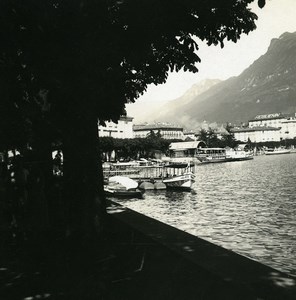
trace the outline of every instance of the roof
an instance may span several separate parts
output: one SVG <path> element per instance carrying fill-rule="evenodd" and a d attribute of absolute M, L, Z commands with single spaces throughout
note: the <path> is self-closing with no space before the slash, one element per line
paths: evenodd
<path fill-rule="evenodd" d="M 135 118 L 128 116 L 122 115 L 122 117 L 121 115 L 119 120 L 122 121 L 131 121 Z"/>
<path fill-rule="evenodd" d="M 274 114 L 270 114 L 260 115 L 255 116 L 253 119 L 249 120 L 249 122 L 261 121 L 281 119 L 285 119 L 290 116 L 294 116 L 291 114 L 275 113 Z"/>
<path fill-rule="evenodd" d="M 199 147 L 204 147 L 206 146 L 204 142 L 202 141 L 190 141 L 186 142 L 175 142 L 170 144 L 169 149 L 172 150 L 180 150 L 195 149 Z"/>
<path fill-rule="evenodd" d="M 183 129 L 182 127 L 178 125 L 166 124 L 147 124 L 143 125 L 134 125 L 133 128 L 134 131 L 139 131 L 156 130 L 165 129 L 172 130 L 176 130 L 183 131 Z"/>
<path fill-rule="evenodd" d="M 289 118 L 285 120 L 282 120 L 281 122 L 282 124 L 291 123 L 296 123 L 296 118 Z"/>
<path fill-rule="evenodd" d="M 260 126 L 253 126 L 255 127 L 241 128 L 235 128 L 230 131 L 235 133 L 239 132 L 247 132 L 264 131 L 276 131 L 280 129 L 281 128 L 276 127 Z"/>
<path fill-rule="evenodd" d="M 205 147 L 207 148 L 200 148 L 200 150 L 215 151 L 221 150 L 225 151 L 227 149 L 225 148 L 217 147 L 213 147 L 209 148 Z"/>

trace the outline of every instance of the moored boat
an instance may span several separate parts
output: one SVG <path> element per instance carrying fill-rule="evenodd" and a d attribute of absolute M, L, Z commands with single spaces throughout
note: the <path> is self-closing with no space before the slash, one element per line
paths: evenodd
<path fill-rule="evenodd" d="M 253 152 L 249 151 L 239 150 L 230 149 L 226 151 L 226 161 L 239 161 L 250 160 L 254 158 Z"/>
<path fill-rule="evenodd" d="M 135 181 L 127 177 L 123 176 L 113 176 L 108 179 L 108 184 L 104 186 L 104 191 L 107 196 L 109 196 L 121 198 L 140 198 L 142 197 L 142 193 L 138 188 L 138 183 Z"/>
<path fill-rule="evenodd" d="M 197 151 L 196 158 L 202 163 L 216 163 L 225 162 L 226 160 L 226 149 L 224 148 L 198 148 Z"/>
<path fill-rule="evenodd" d="M 167 187 L 167 188 L 182 189 L 190 190 L 195 180 L 194 179 L 195 175 L 191 172 L 187 172 L 183 174 L 178 176 L 174 176 L 170 178 L 164 179 L 163 182 Z"/>
<path fill-rule="evenodd" d="M 253 152 L 251 151 L 247 151 L 238 149 L 226 148 L 200 148 L 197 153 L 197 157 L 200 162 L 204 164 L 209 163 L 218 163 L 229 162 L 240 161 L 249 160 L 253 159 Z"/>
<path fill-rule="evenodd" d="M 265 150 L 265 155 L 270 155 L 285 154 L 289 154 L 291 151 L 291 149 L 281 148 L 274 148 L 274 149 L 269 148 Z"/>
<path fill-rule="evenodd" d="M 195 176 L 193 172 L 194 170 L 194 164 L 189 163 L 185 164 L 181 162 L 180 163 L 176 162 L 165 165 L 167 166 L 166 167 L 166 177 L 163 178 L 163 182 L 166 186 L 168 188 L 180 189 L 185 190 L 190 190 L 195 180 L 194 181 Z"/>

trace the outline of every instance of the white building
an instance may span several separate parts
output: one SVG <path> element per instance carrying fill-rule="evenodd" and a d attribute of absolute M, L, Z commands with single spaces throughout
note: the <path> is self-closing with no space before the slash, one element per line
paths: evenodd
<path fill-rule="evenodd" d="M 284 120 L 282 121 L 281 126 L 280 134 L 282 139 L 292 139 L 296 137 L 296 119 L 295 117 L 291 117 Z"/>
<path fill-rule="evenodd" d="M 193 131 L 185 131 L 187 132 L 183 132 L 184 138 L 184 140 L 197 140 L 196 133 Z"/>
<path fill-rule="evenodd" d="M 276 142 L 281 140 L 281 133 L 280 128 L 273 127 L 257 126 L 259 127 L 238 128 L 231 129 L 234 135 L 234 138 L 238 141 L 244 142 L 248 142 L 248 140 L 255 143 L 262 142 L 267 142 L 274 141 Z"/>
<path fill-rule="evenodd" d="M 252 142 L 258 142 L 279 141 L 287 139 L 292 139 L 296 137 L 296 119 L 295 114 L 291 115 L 279 113 L 275 113 L 273 114 L 257 115 L 255 118 L 249 121 L 249 127 L 245 128 L 234 128 L 232 131 L 236 140 L 246 142 L 249 140 Z"/>
<path fill-rule="evenodd" d="M 286 115 L 279 113 L 275 113 L 273 114 L 257 115 L 255 118 L 249 121 L 249 126 L 250 128 L 255 127 L 262 127 L 260 126 L 267 127 L 281 127 L 281 123 L 287 119 L 288 115 Z"/>
<path fill-rule="evenodd" d="M 162 138 L 167 139 L 179 139 L 184 140 L 183 128 L 177 125 L 166 124 L 162 123 L 158 123 L 154 124 L 134 125 L 133 129 L 134 131 L 134 137 L 139 138 L 143 138 L 147 137 L 150 133 L 152 131 L 156 134 L 159 132 Z"/>
<path fill-rule="evenodd" d="M 98 127 L 98 131 L 99 137 L 103 137 L 107 136 L 115 138 L 123 138 L 121 139 L 129 138 L 133 138 L 133 118 L 131 117 L 125 116 L 121 116 L 117 124 L 113 122 L 105 122 L 106 126 L 99 125 Z"/>

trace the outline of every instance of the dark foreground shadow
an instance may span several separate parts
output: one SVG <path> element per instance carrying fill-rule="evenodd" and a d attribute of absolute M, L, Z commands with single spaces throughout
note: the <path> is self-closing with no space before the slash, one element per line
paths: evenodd
<path fill-rule="evenodd" d="M 103 236 L 92 241 L 77 244 L 75 241 L 67 242 L 57 234 L 43 232 L 25 241 L 18 241 L 14 239 L 5 231 L 1 231 L 0 266 L 0 300 L 23 299 L 27 300 L 38 299 L 110 299 L 119 300 L 142 299 L 146 300 L 181 299 L 243 299 L 295 299 L 295 279 L 257 263 L 241 257 L 234 253 L 234 256 L 226 250 L 186 234 L 162 223 L 125 209 L 119 206 L 114 206 L 109 210 L 107 230 Z"/>

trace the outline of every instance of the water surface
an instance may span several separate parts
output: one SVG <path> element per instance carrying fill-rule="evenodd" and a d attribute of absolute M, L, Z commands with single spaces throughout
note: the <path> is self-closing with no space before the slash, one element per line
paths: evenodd
<path fill-rule="evenodd" d="M 130 208 L 204 239 L 292 275 L 296 275 L 296 153 L 273 156 L 259 156 L 250 161 L 232 162 L 218 164 L 196 165 L 196 181 L 191 192 L 167 191 L 146 192 L 143 199 L 124 200 L 119 202 Z"/>

